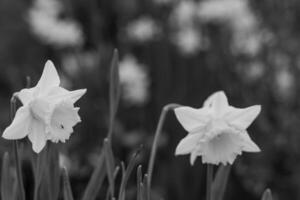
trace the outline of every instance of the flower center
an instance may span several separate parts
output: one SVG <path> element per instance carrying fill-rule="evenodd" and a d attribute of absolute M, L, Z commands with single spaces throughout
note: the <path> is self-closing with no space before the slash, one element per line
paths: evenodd
<path fill-rule="evenodd" d="M 217 139 L 221 138 L 222 133 L 223 134 L 231 131 L 231 129 L 224 120 L 218 119 L 212 119 L 206 126 L 204 131 L 205 131 L 204 135 L 203 140 L 209 141 L 213 139 Z"/>
<path fill-rule="evenodd" d="M 74 108 L 72 102 L 67 102 L 63 101 L 61 102 L 56 104 L 53 110 L 49 121 L 49 125 L 46 129 L 49 134 L 48 135 L 48 139 L 52 140 L 54 142 L 59 142 L 57 141 L 65 142 L 70 136 L 73 131 L 73 126 L 80 121 L 80 119 L 78 113 L 78 108 Z"/>

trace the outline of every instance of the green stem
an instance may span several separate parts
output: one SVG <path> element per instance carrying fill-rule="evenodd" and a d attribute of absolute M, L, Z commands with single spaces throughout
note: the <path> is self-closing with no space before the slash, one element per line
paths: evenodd
<path fill-rule="evenodd" d="M 16 139 L 13 143 L 13 148 L 15 160 L 16 166 L 17 179 L 20 192 L 20 196 L 21 200 L 25 200 L 25 193 L 24 189 L 22 173 L 21 169 L 21 165 L 19 157 L 18 146 L 18 142 Z M 10 117 L 12 122 L 13 121 L 15 113 L 16 113 L 16 99 L 17 101 L 16 95 L 12 95 L 14 96 L 11 99 L 11 117 Z"/>
<path fill-rule="evenodd" d="M 206 192 L 206 200 L 211 200 L 211 188 L 213 177 L 213 165 L 211 164 L 207 164 L 207 180 L 206 185 L 207 183 Z"/>
<path fill-rule="evenodd" d="M 150 156 L 147 173 L 148 174 L 147 187 L 147 199 L 150 200 L 151 186 L 152 176 L 154 165 L 157 149 L 159 138 L 162 131 L 163 126 L 165 121 L 166 116 L 169 110 L 172 110 L 180 106 L 179 104 L 169 104 L 165 106 L 164 106 L 161 113 L 158 124 L 156 130 Z"/>
<path fill-rule="evenodd" d="M 42 159 L 39 153 L 37 156 L 35 170 L 35 174 L 34 189 L 34 200 L 38 200 L 38 194 L 40 181 L 41 171 L 40 173 L 41 166 L 40 168 L 41 159 Z"/>

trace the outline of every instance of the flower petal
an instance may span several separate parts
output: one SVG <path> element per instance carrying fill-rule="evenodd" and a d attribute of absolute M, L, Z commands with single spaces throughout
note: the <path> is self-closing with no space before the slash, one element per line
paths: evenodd
<path fill-rule="evenodd" d="M 253 142 L 247 132 L 246 131 L 238 135 L 242 138 L 243 144 L 243 151 L 250 152 L 259 152 L 261 151 L 259 147 Z"/>
<path fill-rule="evenodd" d="M 53 99 L 54 101 L 69 100 L 73 103 L 74 103 L 80 99 L 86 92 L 88 90 L 84 89 L 80 89 L 72 91 L 69 91 L 61 87 L 54 87 L 49 93 L 49 98 Z"/>
<path fill-rule="evenodd" d="M 190 157 L 190 164 L 193 165 L 194 165 L 194 163 L 198 155 L 197 156 L 197 151 L 192 151 Z"/>
<path fill-rule="evenodd" d="M 37 120 L 35 119 L 33 119 L 29 135 L 28 136 L 29 140 L 31 141 L 33 150 L 37 153 L 38 153 L 45 147 L 46 143 L 46 138 L 45 125 Z"/>
<path fill-rule="evenodd" d="M 219 91 L 212 94 L 212 95 L 208 97 L 206 101 L 205 101 L 203 106 L 206 107 L 212 108 L 215 112 L 215 114 L 219 116 L 224 114 L 226 111 L 229 105 L 228 102 L 228 100 L 224 92 L 225 91 Z"/>
<path fill-rule="evenodd" d="M 206 108 L 196 109 L 187 106 L 183 106 L 178 108 L 177 108 L 173 111 L 175 111 L 175 114 L 178 120 L 184 128 L 186 130 L 189 132 L 195 131 L 195 129 L 198 129 L 204 126 L 209 122 L 210 118 L 210 110 Z"/>
<path fill-rule="evenodd" d="M 22 89 L 18 94 L 18 97 L 22 103 L 23 105 L 27 105 L 33 98 L 34 93 L 35 89 L 36 88 L 28 88 L 30 89 L 24 88 L 26 89 Z"/>
<path fill-rule="evenodd" d="M 247 129 L 254 120 L 257 117 L 261 110 L 261 106 L 260 105 L 257 105 L 249 107 L 243 109 L 233 108 L 235 107 L 230 107 L 230 112 L 228 112 L 225 116 L 226 121 L 230 124 L 237 127 L 238 128 L 243 130 Z"/>
<path fill-rule="evenodd" d="M 39 93 L 40 93 L 44 94 L 48 92 L 51 88 L 59 86 L 60 82 L 60 80 L 58 74 L 54 65 L 50 60 L 48 60 L 45 65 L 42 75 L 36 87 L 38 88 Z"/>
<path fill-rule="evenodd" d="M 175 155 L 182 155 L 187 154 L 193 152 L 197 144 L 198 140 L 201 136 L 202 135 L 196 134 L 189 134 L 181 140 L 177 146 L 175 153 Z"/>
<path fill-rule="evenodd" d="M 22 106 L 24 107 L 20 107 L 17 111 L 14 119 L 10 126 L 5 129 L 3 134 L 2 137 L 6 139 L 12 139 L 12 140 L 24 138 L 29 132 L 29 126 L 30 128 L 32 117 L 31 119 L 30 111 L 28 107 Z"/>

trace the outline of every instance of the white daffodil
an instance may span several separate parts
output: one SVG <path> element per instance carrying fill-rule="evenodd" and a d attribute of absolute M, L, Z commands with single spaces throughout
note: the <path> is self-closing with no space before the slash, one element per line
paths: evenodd
<path fill-rule="evenodd" d="M 6 139 L 14 140 L 23 138 L 27 136 L 31 142 L 33 150 L 38 154 L 46 144 L 47 140 L 51 140 L 53 142 L 65 142 L 70 136 L 73 131 L 73 127 L 79 122 L 81 121 L 78 112 L 79 108 L 74 107 L 74 103 L 85 94 L 86 89 L 82 89 L 73 91 L 69 91 L 59 86 L 60 84 L 60 80 L 54 65 L 50 60 L 45 65 L 43 73 L 39 81 L 35 87 L 27 89 L 23 89 L 17 93 L 17 96 L 23 104 L 17 111 L 14 119 L 10 126 L 6 128 L 2 136 Z"/>
<path fill-rule="evenodd" d="M 251 140 L 246 130 L 260 112 L 261 106 L 257 105 L 241 109 L 229 105 L 226 95 L 221 91 L 219 91 L 210 96 L 204 103 L 203 107 L 199 109 L 195 109 L 187 106 L 180 107 L 175 109 L 175 113 L 177 118 L 184 128 L 189 132 L 187 136 L 181 140 L 176 149 L 175 155 L 179 155 L 190 154 L 190 161 L 192 166 L 197 156 L 202 156 L 202 163 L 218 164 L 221 163 L 225 165 L 228 163 L 232 164 L 237 156 L 243 152 L 241 151 L 250 152 L 259 152 L 260 150 L 258 146 Z"/>

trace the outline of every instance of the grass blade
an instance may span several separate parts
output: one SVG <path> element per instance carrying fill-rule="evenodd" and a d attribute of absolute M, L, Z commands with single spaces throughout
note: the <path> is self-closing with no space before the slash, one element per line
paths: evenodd
<path fill-rule="evenodd" d="M 9 165 L 9 155 L 6 151 L 3 157 L 2 164 L 1 181 L 1 199 L 8 200 L 13 200 L 12 191 L 14 183 L 14 181 L 12 177 L 9 175 L 11 175 Z"/>
<path fill-rule="evenodd" d="M 114 173 L 113 169 L 115 168 L 114 158 L 111 147 L 109 140 L 110 139 L 106 139 L 108 138 L 104 139 L 104 148 L 105 156 L 106 170 L 108 178 L 109 184 L 109 188 L 111 193 L 111 197 L 114 197 L 114 187 L 115 189 L 114 182 Z"/>
<path fill-rule="evenodd" d="M 33 160 L 34 172 L 35 179 L 34 184 L 34 200 L 39 200 L 40 198 L 40 192 L 39 192 L 43 177 L 44 177 L 44 174 L 47 167 L 47 157 L 48 145 L 46 145 L 45 149 L 40 152 L 42 153 L 37 154 L 37 156 L 36 160 Z"/>
<path fill-rule="evenodd" d="M 141 200 L 144 198 L 142 197 L 143 191 L 143 182 L 142 171 L 142 167 L 140 164 L 137 169 L 137 200 Z"/>
<path fill-rule="evenodd" d="M 114 181 L 115 181 L 118 174 L 120 170 L 120 168 L 121 167 L 117 166 L 114 171 L 113 175 Z M 106 198 L 104 199 L 109 200 L 110 189 L 109 187 L 106 194 Z M 115 197 L 112 197 L 112 199 L 115 199 Z M 110 185 L 109 186 L 110 188 Z"/>
<path fill-rule="evenodd" d="M 61 170 L 60 170 L 58 158 L 58 152 L 54 145 L 50 143 L 48 146 L 47 157 L 47 170 L 48 172 L 45 177 L 48 188 L 48 192 L 50 200 L 57 200 L 59 195 L 60 187 L 59 188 L 60 182 Z"/>
<path fill-rule="evenodd" d="M 104 151 L 102 151 L 99 158 L 98 163 L 98 164 L 92 175 L 90 179 L 87 187 L 82 198 L 82 200 L 95 200 L 95 199 L 97 196 L 98 192 L 100 189 L 102 185 L 103 181 L 105 177 L 106 172 L 105 167 L 105 158 Z"/>
<path fill-rule="evenodd" d="M 64 192 L 63 191 L 64 196 L 64 200 L 74 200 L 72 192 L 71 187 L 69 180 L 68 172 L 67 172 L 66 168 L 63 168 L 62 173 L 63 180 L 63 184 Z"/>
<path fill-rule="evenodd" d="M 121 163 L 123 173 L 122 174 L 121 186 L 120 187 L 118 199 L 120 200 L 124 200 L 125 198 L 125 190 L 127 183 L 136 163 L 138 156 L 140 152 L 141 148 L 139 148 L 134 154 L 130 160 L 128 166 L 125 171 L 124 163 Z"/>
<path fill-rule="evenodd" d="M 149 177 L 148 174 L 145 174 L 143 180 L 143 184 L 142 184 L 143 186 L 141 190 L 142 190 L 142 199 L 145 200 L 150 200 L 150 192 L 148 190 L 149 188 L 147 184 L 148 184 L 149 180 L 148 181 Z"/>
<path fill-rule="evenodd" d="M 110 77 L 109 99 L 110 111 L 109 127 L 107 136 L 109 140 L 107 141 L 111 142 L 112 132 L 113 134 L 113 129 L 115 121 L 115 117 L 117 110 L 119 102 L 120 96 L 119 72 L 119 68 L 118 63 L 119 57 L 118 52 L 119 51 L 115 50 L 113 56 L 111 64 Z M 101 188 L 106 172 L 105 167 L 105 150 L 102 150 L 101 154 L 99 158 L 98 165 L 94 171 L 91 177 L 87 187 L 83 195 L 83 196 L 82 200 L 94 200 L 96 197 L 100 188 Z"/>
<path fill-rule="evenodd" d="M 108 138 L 111 139 L 112 134 L 113 130 L 113 126 L 115 121 L 115 117 L 118 107 L 120 96 L 120 91 L 119 64 L 119 57 L 118 50 L 115 49 L 113 55 L 110 71 L 110 79 L 109 98 L 110 114 L 109 129 Z"/>

